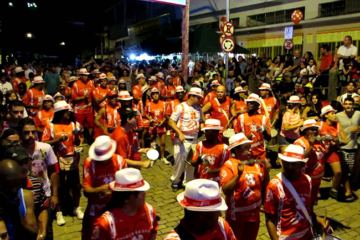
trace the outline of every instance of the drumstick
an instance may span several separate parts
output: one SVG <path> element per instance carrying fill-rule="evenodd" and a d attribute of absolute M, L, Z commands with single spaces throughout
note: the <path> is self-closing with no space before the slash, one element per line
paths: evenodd
<path fill-rule="evenodd" d="M 326 227 L 326 223 L 327 219 L 326 221 L 327 217 L 327 209 L 325 209 L 324 220 L 325 218 L 325 225 Z M 326 239 L 326 228 L 323 232 L 323 234 L 322 239 Z"/>
<path fill-rule="evenodd" d="M 260 98 L 261 106 L 262 104 L 265 112 L 266 117 L 270 118 L 268 119 L 271 120 L 267 109 L 264 101 L 262 98 Z"/>
<path fill-rule="evenodd" d="M 228 122 L 225 126 L 224 129 L 228 129 L 227 128 L 230 124 L 234 118 L 236 116 L 232 116 Z"/>

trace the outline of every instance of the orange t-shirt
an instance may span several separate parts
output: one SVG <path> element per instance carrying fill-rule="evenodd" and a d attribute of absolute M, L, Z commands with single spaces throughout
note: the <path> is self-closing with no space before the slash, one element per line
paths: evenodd
<path fill-rule="evenodd" d="M 237 183 L 234 190 L 234 194 L 230 197 L 226 197 L 226 201 L 229 208 L 226 212 L 226 219 L 230 219 L 234 221 L 239 220 L 243 221 L 256 222 L 260 222 L 260 211 L 262 196 L 261 197 L 262 182 L 264 179 L 264 166 L 261 164 L 255 164 L 253 165 L 244 165 L 244 170 Z M 230 181 L 238 174 L 238 170 L 239 160 L 231 158 L 222 166 L 220 173 L 221 186 L 223 187 Z"/>
<path fill-rule="evenodd" d="M 161 96 L 166 97 L 173 95 L 174 96 L 173 98 L 169 98 L 165 100 L 167 103 L 174 99 L 176 91 L 175 87 L 172 85 L 167 85 L 162 89 Z"/>
<path fill-rule="evenodd" d="M 27 88 L 28 89 L 29 89 L 30 83 L 30 81 L 29 80 L 25 78 L 21 78 L 17 77 L 17 79 L 16 77 L 12 83 L 13 89 L 13 91 L 14 89 L 17 93 L 19 89 L 18 90 L 18 86 L 21 82 L 26 84 Z"/>
<path fill-rule="evenodd" d="M 204 164 L 199 164 L 196 169 L 195 177 L 196 179 L 200 178 L 212 180 L 220 183 L 220 178 L 219 173 L 209 173 L 207 171 L 221 168 L 230 155 L 227 145 L 222 143 L 214 145 L 206 141 L 202 141 L 197 144 L 195 152 L 193 156 L 192 161 L 197 161 L 199 157 L 207 162 Z M 208 164 L 208 166 L 205 165 Z"/>
<path fill-rule="evenodd" d="M 173 79 L 173 84 L 175 87 L 176 89 L 177 86 L 181 86 L 181 81 L 180 76 L 179 78 L 178 76 Z"/>
<path fill-rule="evenodd" d="M 150 239 L 151 234 L 157 233 L 158 225 L 156 214 L 156 211 L 150 204 L 146 203 L 138 209 L 137 213 L 133 216 L 129 216 L 124 213 L 121 208 L 115 208 L 102 214 L 102 216 L 98 218 L 95 224 L 92 236 L 92 240 L 101 239 L 115 239 L 130 240 L 139 239 L 143 240 Z"/>
<path fill-rule="evenodd" d="M 280 240 L 288 236 L 292 236 L 292 239 L 303 240 L 307 240 L 312 238 L 311 226 L 293 196 L 283 183 L 280 177 L 280 173 L 268 183 L 266 190 L 266 200 L 264 204 L 264 212 L 275 216 L 276 220 L 275 226 L 277 226 L 277 234 Z M 312 215 L 311 208 L 311 181 L 310 177 L 304 174 L 301 174 L 299 180 L 291 183 L 294 188 L 303 202 L 310 216 Z"/>
<path fill-rule="evenodd" d="M 152 101 L 148 101 L 145 107 L 144 111 L 144 115 L 148 115 L 151 118 L 155 120 L 155 122 L 151 123 L 151 125 L 155 125 L 158 123 L 159 123 L 165 119 L 165 109 L 166 105 L 164 101 L 159 100 L 157 103 L 156 103 Z"/>
<path fill-rule="evenodd" d="M 267 108 L 267 110 L 269 114 L 270 119 L 273 119 L 273 116 L 276 110 L 279 109 L 279 104 L 275 97 L 269 97 L 268 98 L 264 98 L 263 100 Z M 261 106 L 261 114 L 265 115 L 265 111 L 262 105 Z"/>
<path fill-rule="evenodd" d="M 246 100 L 234 100 L 235 106 L 235 111 L 241 111 L 246 110 L 247 112 L 247 105 L 245 101 Z M 234 118 L 233 122 L 233 126 L 238 125 L 239 123 L 237 118 Z"/>
<path fill-rule="evenodd" d="M 116 153 L 123 157 L 125 159 L 131 159 L 131 157 L 135 151 L 136 150 L 137 152 L 137 149 L 134 149 L 133 142 L 133 133 L 131 130 L 129 133 L 125 133 L 122 128 L 123 127 L 118 127 L 109 137 L 117 142 L 117 146 Z"/>
<path fill-rule="evenodd" d="M 209 102 L 218 96 L 216 94 L 214 91 L 212 91 L 208 93 L 205 98 L 203 102 L 204 106 L 207 102 Z"/>
<path fill-rule="evenodd" d="M 75 136 L 73 135 L 73 131 L 77 128 L 79 128 L 79 124 L 77 123 L 72 122 L 67 125 L 61 124 L 55 124 L 51 123 L 47 124 L 44 130 L 41 141 L 47 141 L 55 139 L 60 137 L 65 134 L 69 135 L 68 136 L 68 140 L 57 143 L 54 147 L 54 151 L 58 157 L 64 157 L 68 155 L 73 155 L 74 153 L 75 141 Z"/>
<path fill-rule="evenodd" d="M 103 185 L 107 185 L 111 182 L 115 180 L 115 173 L 118 171 L 127 167 L 126 161 L 121 156 L 117 154 L 112 155 L 110 163 L 105 165 L 100 163 L 99 165 L 97 161 L 93 161 L 90 157 L 86 159 L 83 165 L 83 188 L 90 187 L 95 188 Z M 87 211 L 90 211 L 86 213 L 90 215 L 90 216 L 97 217 L 101 216 L 106 205 L 109 201 L 111 199 L 111 195 L 105 195 L 100 193 L 91 195 L 88 199 L 88 204 Z"/>
<path fill-rule="evenodd" d="M 254 156 L 260 155 L 265 153 L 264 140 L 263 134 L 258 132 L 257 131 L 258 128 L 262 127 L 266 127 L 267 128 L 267 132 L 270 136 L 271 132 L 270 125 L 270 119 L 265 116 L 261 114 L 256 114 L 251 116 L 247 113 L 246 113 L 239 115 L 237 119 L 239 124 L 235 125 L 234 126 L 234 131 L 237 133 L 243 132 L 246 136 L 251 135 L 252 135 L 252 141 L 251 149 Z"/>
<path fill-rule="evenodd" d="M 230 113 L 231 101 L 229 97 L 227 96 L 226 95 L 226 100 L 222 103 L 219 102 L 217 98 L 215 98 L 210 101 L 211 107 L 209 112 L 210 114 L 210 118 L 220 120 L 221 124 L 222 127 L 225 127 L 230 119 Z M 226 130 L 225 128 L 224 128 L 224 129 L 219 132 L 222 132 Z"/>
<path fill-rule="evenodd" d="M 73 102 L 76 98 L 80 97 L 84 97 L 87 94 L 89 94 L 88 98 L 88 102 L 82 101 L 75 102 L 73 103 L 74 107 L 74 113 L 81 114 L 83 114 L 92 113 L 93 109 L 92 108 L 92 101 L 91 101 L 93 94 L 94 86 L 92 82 L 93 81 L 88 81 L 85 85 L 81 80 L 77 80 L 72 86 L 72 97 L 71 95 Z"/>
<path fill-rule="evenodd" d="M 136 84 L 132 89 L 132 94 L 134 98 L 142 98 L 142 94 L 141 89 L 143 87 L 138 84 Z"/>
<path fill-rule="evenodd" d="M 43 108 L 41 111 L 37 112 L 37 113 L 34 118 L 33 117 L 36 127 L 37 127 L 41 129 L 44 129 L 46 125 L 50 123 L 53 119 L 54 115 L 53 109 L 49 110 L 51 111 L 45 111 Z"/>
<path fill-rule="evenodd" d="M 110 104 L 105 104 L 105 106 L 103 107 L 105 110 L 103 113 L 103 115 L 99 121 L 101 125 L 108 127 L 115 128 L 119 126 L 120 126 L 121 122 L 120 116 L 117 109 L 120 107 L 118 105 L 114 108 L 109 105 Z M 94 132 L 94 138 L 95 138 L 104 134 L 102 129 L 96 126 L 95 125 Z"/>
<path fill-rule="evenodd" d="M 95 88 L 94 89 L 93 94 L 94 98 L 104 98 L 106 96 L 107 92 L 111 91 L 110 90 L 107 86 L 105 89 L 99 86 Z M 98 110 L 102 107 L 104 107 L 107 103 L 106 98 L 105 100 L 100 103 L 101 104 L 96 104 L 95 107 L 96 105 L 95 109 Z"/>
<path fill-rule="evenodd" d="M 305 169 L 304 173 L 310 176 L 313 182 L 314 183 L 318 183 L 322 178 L 324 174 L 325 168 L 324 156 L 325 154 L 325 149 L 323 145 L 315 142 L 315 143 L 306 163 Z M 299 138 L 294 142 L 294 145 L 297 145 L 303 147 L 305 151 L 310 147 L 310 142 L 303 136 Z"/>
<path fill-rule="evenodd" d="M 330 125 L 329 127 L 325 121 L 321 121 L 317 123 L 320 126 L 319 131 L 319 135 L 322 136 L 330 135 L 331 137 L 335 138 L 339 137 L 340 133 L 340 124 L 338 121 L 334 127 L 334 125 Z M 330 143 L 326 141 L 324 141 L 323 144 L 327 147 L 329 147 L 329 154 L 336 152 L 337 148 L 337 146 L 336 148 L 337 142 L 335 141 L 330 141 Z"/>
<path fill-rule="evenodd" d="M 34 88 L 32 88 L 26 92 L 22 99 L 22 101 L 26 104 L 30 105 L 35 106 L 42 104 L 43 99 L 45 95 L 43 91 L 42 90 L 38 90 Z M 34 114 L 40 110 L 37 109 L 29 108 L 28 110 L 30 113 Z"/>
<path fill-rule="evenodd" d="M 171 116 L 174 111 L 175 111 L 175 107 L 180 104 L 182 103 L 177 99 L 175 99 L 171 101 L 166 104 L 166 108 L 165 113 L 166 115 Z"/>
<path fill-rule="evenodd" d="M 193 234 L 189 231 L 194 238 L 194 239 L 199 240 L 208 240 L 212 239 L 221 240 L 236 240 L 236 238 L 230 226 L 226 220 L 221 217 L 219 217 L 218 222 L 214 228 L 207 230 L 205 234 L 201 236 L 198 236 Z M 187 240 L 185 239 L 181 239 L 180 237 L 175 230 L 172 230 L 165 238 L 164 240 Z M 180 224 L 182 224 L 184 228 L 187 228 L 183 224 L 184 219 L 181 219 Z"/>

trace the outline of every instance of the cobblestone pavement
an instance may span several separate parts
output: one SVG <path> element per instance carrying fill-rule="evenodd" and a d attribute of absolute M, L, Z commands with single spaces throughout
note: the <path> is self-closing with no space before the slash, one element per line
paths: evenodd
<path fill-rule="evenodd" d="M 151 169 L 146 169 L 142 170 L 143 177 L 151 186 L 150 190 L 147 192 L 146 201 L 156 208 L 157 214 L 162 218 L 159 222 L 158 237 L 159 240 L 164 238 L 168 232 L 172 230 L 183 216 L 183 209 L 176 200 L 176 196 L 183 190 L 174 193 L 171 188 L 169 179 L 172 173 L 172 165 L 165 165 L 160 161 L 156 161 L 154 165 Z M 360 239 L 360 216 L 358 213 L 360 209 L 359 200 L 351 203 L 338 202 L 330 198 L 323 200 L 319 200 L 318 204 L 315 208 L 315 212 L 319 215 L 324 215 L 326 209 L 328 218 L 333 220 L 332 225 L 335 230 L 335 235 L 345 240 L 352 239 Z M 66 225 L 61 227 L 57 226 L 55 221 L 53 222 L 54 234 L 54 239 L 59 240 L 73 240 L 81 239 L 80 232 L 82 225 L 81 221 L 75 217 L 65 216 Z M 261 220 L 259 233 L 257 239 L 269 239 L 265 223 L 265 218 L 263 213 L 261 213 Z M 85 157 L 87 157 L 88 147 L 84 147 L 83 151 L 80 165 L 82 177 L 82 167 Z M 330 187 L 331 183 L 323 181 L 320 189 L 326 192 L 326 188 Z M 81 201 L 81 207 L 86 208 L 87 200 L 83 195 Z M 167 150 L 172 154 L 172 146 L 167 138 Z M 270 174 L 272 179 L 280 170 L 273 169 Z M 360 189 L 355 192 L 358 198 L 360 195 Z"/>

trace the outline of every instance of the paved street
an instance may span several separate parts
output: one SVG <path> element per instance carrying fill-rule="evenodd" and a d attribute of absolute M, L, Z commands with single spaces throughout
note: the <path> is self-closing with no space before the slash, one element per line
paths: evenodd
<path fill-rule="evenodd" d="M 142 170 L 143 178 L 150 183 L 151 188 L 147 193 L 147 202 L 151 204 L 156 208 L 158 216 L 162 217 L 159 223 L 158 239 L 163 239 L 166 234 L 175 227 L 183 216 L 183 208 L 176 202 L 176 197 L 181 191 L 175 193 L 171 190 L 169 178 L 172 172 L 172 167 L 165 165 L 158 160 L 151 169 L 146 170 Z M 360 216 L 358 212 L 360 209 L 359 202 L 360 200 L 350 203 L 338 202 L 330 198 L 325 200 L 319 200 L 318 205 L 314 207 L 316 214 L 323 215 L 327 209 L 327 216 L 333 220 L 333 226 L 335 230 L 335 235 L 344 239 L 359 239 L 360 231 Z M 55 221 L 53 222 L 55 239 L 65 240 L 76 239 L 80 239 L 81 222 L 74 217 L 65 216 L 66 225 L 61 227 L 57 226 Z M 261 213 L 261 226 L 259 232 L 258 239 L 269 239 L 265 223 L 264 213 Z M 87 202 L 86 197 L 81 197 L 81 206 L 85 209 Z M 331 184 L 323 181 L 321 187 L 322 190 L 326 190 Z M 81 168 L 84 160 L 87 155 L 87 146 L 82 154 Z M 271 170 L 271 177 L 273 177 L 281 170 Z M 167 150 L 172 153 L 171 145 L 167 144 Z M 359 198 L 360 190 L 354 192 Z"/>

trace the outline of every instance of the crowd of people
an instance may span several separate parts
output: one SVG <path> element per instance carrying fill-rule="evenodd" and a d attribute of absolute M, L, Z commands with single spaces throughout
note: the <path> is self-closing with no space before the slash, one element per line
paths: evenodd
<path fill-rule="evenodd" d="M 328 222 L 313 211 L 318 201 L 321 180 L 333 181 L 329 196 L 340 201 L 351 201 L 355 199 L 351 186 L 358 179 L 360 152 L 357 147 L 360 133 L 360 68 L 352 38 L 348 35 L 333 57 L 327 45 L 321 46 L 322 60 L 318 63 L 311 52 L 306 52 L 302 58 L 300 50 L 295 50 L 294 55 L 278 56 L 273 60 L 261 53 L 259 58 L 249 57 L 246 62 L 242 56 L 230 60 L 229 73 L 225 72 L 224 60 L 189 63 L 190 71 L 185 77 L 177 60 L 134 64 L 123 62 L 104 61 L 97 63 L 94 59 L 77 66 L 8 63 L 0 68 L 1 128 L 0 185 L 0 235 L 2 239 L 53 239 L 52 224 L 54 216 L 59 227 L 66 224 L 63 213 L 72 214 L 83 221 L 82 239 L 156 239 L 159 218 L 154 207 L 145 202 L 145 192 L 151 187 L 141 176 L 141 168 L 151 168 L 157 158 L 165 165 L 173 164 L 173 172 L 170 181 L 173 190 L 186 189 L 176 198 L 184 210 L 184 217 L 165 239 L 257 239 L 260 223 L 260 211 L 265 212 L 267 228 L 271 239 L 311 239 L 314 235 L 313 228 L 319 227 L 322 232 L 331 233 L 332 229 Z M 90 146 L 83 168 L 83 178 L 79 174 L 80 155 L 86 143 Z M 81 188 L 88 202 L 85 212 L 80 206 Z M 270 168 L 281 168 L 281 172 L 270 181 Z M 173 145 L 173 157 L 166 156 L 166 144 Z M 331 98 L 330 84 L 336 87 L 338 97 Z M 225 211 L 225 219 L 221 217 L 221 211 Z M 168 134 L 172 141 L 165 141 Z"/>

